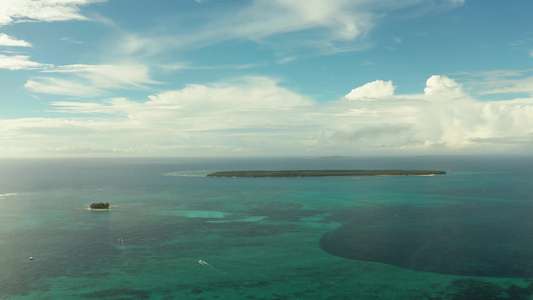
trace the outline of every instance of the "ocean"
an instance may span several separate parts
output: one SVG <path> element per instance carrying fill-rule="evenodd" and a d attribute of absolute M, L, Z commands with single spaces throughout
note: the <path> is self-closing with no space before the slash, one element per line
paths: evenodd
<path fill-rule="evenodd" d="M 533 294 L 533 157 L 482 156 L 420 156 L 414 157 L 236 158 L 8 159 L 0 159 L 0 299 L 530 299 Z M 365 176 L 293 178 L 206 178 L 209 172 L 228 170 L 287 170 L 291 169 L 419 169 L 444 170 L 448 174 L 433 176 Z M 93 202 L 108 202 L 112 207 L 107 211 L 92 211 L 87 208 Z"/>

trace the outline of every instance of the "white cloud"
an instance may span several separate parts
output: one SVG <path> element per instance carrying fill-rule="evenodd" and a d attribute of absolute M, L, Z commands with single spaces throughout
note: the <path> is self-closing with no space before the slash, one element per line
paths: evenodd
<path fill-rule="evenodd" d="M 250 77 L 239 81 L 213 84 L 209 85 L 190 84 L 181 90 L 163 92 L 149 97 L 149 101 L 142 103 L 121 98 L 116 98 L 109 100 L 107 105 L 71 102 L 56 102 L 52 103 L 62 112 L 81 113 L 93 113 L 112 112 L 136 118 L 149 119 L 160 114 L 164 116 L 172 115 L 178 117 L 205 116 L 227 118 L 229 113 L 234 118 L 248 118 L 247 114 L 270 112 L 279 112 L 310 105 L 312 102 L 304 97 L 277 85 L 277 81 L 263 77 Z M 214 119 L 207 122 L 213 123 Z"/>
<path fill-rule="evenodd" d="M 483 95 L 500 94 L 504 94 L 503 97 L 517 96 L 510 94 L 523 93 L 533 95 L 533 79 L 532 75 L 533 70 L 529 69 L 530 70 L 503 70 L 468 73 L 461 73 L 458 75 L 463 75 L 467 77 L 468 83 L 470 85 L 475 89 L 476 94 Z"/>
<path fill-rule="evenodd" d="M 134 122 L 129 122 L 122 124 L 115 119 L 81 118 L 74 119 L 70 118 L 23 118 L 21 119 L 0 119 L 0 133 L 9 143 L 4 145 L 2 151 L 4 154 L 21 156 L 28 155 L 54 155 L 54 153 L 61 155 L 69 154 L 74 155 L 101 155 L 105 153 L 124 152 L 127 150 L 114 146 L 122 141 L 115 136 L 135 128 Z"/>
<path fill-rule="evenodd" d="M 277 81 L 267 77 L 252 77 L 204 85 L 192 84 L 180 90 L 165 91 L 148 97 L 145 101 L 123 98 L 109 99 L 106 103 L 59 101 L 53 103 L 56 112 L 75 114 L 107 114 L 107 117 L 91 118 L 83 117 L 0 120 L 0 135 L 5 140 L 3 153 L 13 153 L 33 150 L 49 155 L 53 153 L 71 153 L 75 155 L 103 155 L 126 152 L 134 156 L 145 155 L 314 155 L 337 154 L 345 155 L 391 153 L 454 153 L 465 151 L 480 153 L 485 151 L 527 153 L 533 145 L 533 98 L 498 101 L 479 101 L 460 89 L 461 85 L 449 77 L 433 76 L 427 81 L 426 92 L 412 95 L 399 95 L 390 90 L 373 101 L 348 101 L 348 99 L 319 103 L 285 88 Z M 392 83 L 375 81 L 372 86 L 395 87 Z"/>
<path fill-rule="evenodd" d="M 206 66 L 195 66 L 188 64 L 163 64 L 165 65 L 161 65 L 157 66 L 161 69 L 170 70 L 217 70 L 224 69 L 237 70 L 241 70 L 255 68 L 259 66 L 261 66 L 261 64 L 250 64 L 232 65 L 228 65 Z"/>
<path fill-rule="evenodd" d="M 127 88 L 140 89 L 144 89 L 146 84 L 151 84 L 156 83 L 149 78 L 149 71 L 147 66 L 135 64 L 126 64 L 122 65 L 72 65 L 62 66 L 43 72 L 48 73 L 57 73 L 69 75 L 67 79 L 52 77 L 39 77 L 28 81 L 24 86 L 34 92 L 50 94 L 66 95 L 82 97 L 90 97 L 104 94 L 106 90 Z"/>
<path fill-rule="evenodd" d="M 333 0 L 329 1 L 317 0 L 253 0 L 251 4 L 237 11 L 233 10 L 229 14 L 223 10 L 216 16 L 202 26 L 197 26 L 186 33 L 174 36 L 160 36 L 131 34 L 125 36 L 121 42 L 121 50 L 129 53 L 144 52 L 150 55 L 169 48 L 193 48 L 202 47 L 234 39 L 246 39 L 263 43 L 275 44 L 277 49 L 288 48 L 315 48 L 326 53 L 333 53 L 358 50 L 366 46 L 353 43 L 358 41 L 390 13 L 411 8 L 420 10 L 422 14 L 454 8 L 461 5 L 462 1 L 452 0 L 443 0 L 436 4 L 431 0 L 412 0 L 406 1 L 386 0 L 380 1 L 356 0 Z M 304 30 L 312 34 L 306 34 L 307 39 L 291 40 L 289 44 L 285 38 L 281 42 L 275 38 Z"/>
<path fill-rule="evenodd" d="M 344 97 L 349 100 L 373 100 L 391 97 L 394 95 L 395 85 L 394 87 L 391 81 L 376 80 L 354 89 Z"/>
<path fill-rule="evenodd" d="M 356 38 L 372 25 L 369 18 L 364 13 L 357 16 L 353 10 L 355 5 L 359 1 L 330 1 L 326 2 L 318 0 L 297 0 L 291 1 L 275 0 L 271 1 L 265 0 L 257 0 L 250 8 L 246 9 L 239 14 L 237 24 L 231 24 L 232 28 L 238 36 L 253 38 L 263 38 L 275 34 L 304 30 L 315 27 L 322 27 L 329 28 L 334 39 L 349 40 Z M 244 22 L 248 26 L 240 26 Z"/>
<path fill-rule="evenodd" d="M 1 33 L 0 34 L 0 46 L 6 46 L 25 47 L 31 47 L 33 46 L 29 43 L 23 40 L 18 40 L 8 35 Z"/>
<path fill-rule="evenodd" d="M 24 86 L 34 92 L 49 94 L 67 95 L 72 96 L 83 97 L 87 97 L 101 95 L 101 91 L 88 86 L 82 83 L 59 79 L 53 78 L 38 78 L 35 80 L 28 80 Z"/>
<path fill-rule="evenodd" d="M 89 149 L 96 149 L 100 152 L 106 149 L 112 154 L 112 149 L 133 149 L 133 155 L 175 155 L 179 153 L 189 155 L 199 155 L 211 152 L 226 155 L 233 153 L 245 154 L 253 151 L 287 151 L 291 143 L 304 144 L 308 142 L 309 136 L 298 136 L 299 129 L 307 131 L 301 123 L 308 124 L 311 129 L 316 120 L 310 118 L 305 122 L 305 110 L 313 105 L 312 101 L 279 85 L 275 80 L 258 77 L 208 85 L 190 85 L 180 90 L 163 92 L 152 96 L 146 102 L 138 102 L 123 98 L 110 99 L 106 104 L 83 102 L 57 102 L 53 103 L 59 112 L 72 113 L 107 113 L 113 115 L 107 118 L 83 118 L 0 120 L 0 135 L 10 140 L 9 149 L 36 149 L 42 153 L 42 149 L 71 149 L 73 153 L 79 151 L 87 151 L 86 155 L 93 155 Z M 299 116 L 296 123 L 292 123 L 295 115 Z M 45 156 L 53 153 L 47 150 Z"/>
<path fill-rule="evenodd" d="M 494 151 L 520 151 L 527 154 L 527 148 L 533 144 L 533 99 L 521 99 L 502 101 L 477 101 L 462 89 L 462 85 L 447 77 L 435 75 L 427 80 L 424 94 L 408 95 L 395 95 L 391 97 L 391 93 L 386 93 L 376 101 L 345 101 L 357 105 L 341 116 L 356 118 L 357 122 L 340 128 L 331 136 L 332 142 L 342 145 L 348 144 L 377 149 L 399 149 L 405 151 L 414 151 L 418 153 L 425 151 L 474 151 L 481 152 L 489 150 Z"/>
<path fill-rule="evenodd" d="M 500 80 L 493 82 L 493 88 L 489 88 L 479 92 L 479 94 L 483 95 L 494 94 L 517 93 L 527 93 L 533 95 L 533 77 L 527 77 L 529 78 L 511 79 Z"/>
<path fill-rule="evenodd" d="M 143 51 L 149 55 L 153 55 L 161 51 L 166 45 L 170 43 L 167 39 L 159 39 L 151 36 L 149 37 L 144 37 L 137 34 L 133 34 L 129 33 L 127 34 L 121 33 L 121 39 L 119 40 L 119 44 L 117 48 L 121 53 L 135 53 Z"/>
<path fill-rule="evenodd" d="M 80 45 L 84 43 L 83 41 L 78 40 L 67 37 L 63 37 L 58 40 L 64 41 L 68 43 L 73 44 Z"/>
<path fill-rule="evenodd" d="M 80 13 L 80 7 L 89 4 L 99 2 L 104 2 L 107 0 L 2 0 L 0 3 L 0 26 L 18 22 L 37 22 L 42 21 L 46 22 L 76 20 L 87 20 L 87 18 Z"/>
<path fill-rule="evenodd" d="M 0 69 L 17 70 L 27 70 L 44 69 L 53 67 L 53 65 L 39 63 L 30 61 L 28 56 L 17 55 L 9 56 L 4 55 L 0 55 Z"/>
<path fill-rule="evenodd" d="M 288 56 L 290 57 L 281 58 L 283 59 L 279 59 L 275 62 L 278 64 L 285 64 L 295 60 L 299 57 L 296 56 Z"/>
<path fill-rule="evenodd" d="M 239 37 L 245 37 L 253 39 L 262 38 L 277 34 L 320 28 L 329 29 L 328 40 L 338 41 L 353 40 L 363 35 L 374 26 L 378 19 L 392 11 L 424 4 L 430 2 L 423 0 L 404 1 L 400 2 L 391 0 L 376 2 L 364 0 L 334 0 L 325 2 L 321 0 L 256 0 L 251 6 L 243 10 L 236 16 L 232 16 L 231 21 L 226 20 L 223 24 L 222 30 L 229 30 Z M 445 7 L 456 7 L 460 5 L 457 0 L 444 1 L 436 6 L 432 0 L 431 4 L 435 9 Z"/>
<path fill-rule="evenodd" d="M 441 96 L 456 97 L 465 96 L 461 85 L 457 83 L 453 80 L 445 76 L 433 75 L 428 79 L 426 83 L 426 87 L 424 90 L 425 95 L 437 96 Z"/>

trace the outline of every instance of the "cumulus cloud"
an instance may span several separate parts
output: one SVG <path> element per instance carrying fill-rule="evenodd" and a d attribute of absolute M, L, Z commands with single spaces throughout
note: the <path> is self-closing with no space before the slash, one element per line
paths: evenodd
<path fill-rule="evenodd" d="M 87 18 L 80 13 L 80 7 L 91 3 L 104 2 L 107 0 L 20 0 L 2 0 L 0 3 L 0 26 L 20 22 L 48 22 L 57 21 L 80 20 L 87 20 Z"/>
<path fill-rule="evenodd" d="M 450 78 L 442 76 L 433 76 L 428 81 L 424 94 L 414 95 L 394 95 L 393 82 L 375 81 L 363 86 L 360 99 L 368 99 L 369 95 L 381 101 L 340 101 L 320 105 L 300 95 L 279 86 L 277 81 L 267 78 L 248 78 L 242 81 L 217 83 L 210 85 L 190 85 L 181 90 L 163 92 L 149 97 L 149 101 L 142 103 L 121 99 L 112 99 L 107 104 L 91 105 L 84 103 L 61 102 L 55 103 L 58 111 L 67 112 L 95 113 L 110 112 L 127 116 L 129 120 L 150 124 L 145 127 L 161 126 L 158 132 L 169 132 L 168 128 L 179 128 L 180 137 L 216 145 L 240 145 L 239 149 L 275 149 L 275 145 L 287 145 L 288 149 L 319 149 L 323 151 L 345 151 L 354 146 L 361 151 L 400 149 L 411 151 L 459 150 L 480 147 L 484 143 L 508 136 L 511 131 L 515 134 L 526 136 L 531 132 L 533 106 L 514 101 L 500 102 L 483 102 L 475 101 L 463 92 L 460 85 Z M 459 101 L 448 101 L 451 97 Z"/>
<path fill-rule="evenodd" d="M 124 65 L 67 65 L 44 71 L 44 73 L 55 73 L 67 75 L 67 78 L 47 77 L 41 77 L 35 78 L 26 82 L 25 87 L 34 92 L 40 93 L 64 95 L 83 97 L 90 97 L 104 94 L 106 90 L 130 88 L 144 89 L 146 84 L 150 84 L 157 83 L 150 79 L 148 67 L 144 65 L 132 64 L 126 64 Z"/>
<path fill-rule="evenodd" d="M 395 87 L 391 81 L 376 80 L 354 89 L 344 97 L 349 100 L 373 100 L 385 98 L 393 96 L 394 94 Z"/>
<path fill-rule="evenodd" d="M 461 85 L 457 83 L 453 80 L 445 76 L 433 75 L 426 82 L 426 86 L 424 90 L 425 95 L 434 96 L 441 96 L 456 97 L 465 96 Z"/>
<path fill-rule="evenodd" d="M 190 124 L 194 126 L 207 126 L 212 123 L 218 123 L 217 118 L 221 122 L 212 129 L 219 128 L 224 123 L 233 122 L 234 126 L 240 120 L 253 118 L 253 114 L 262 114 L 266 112 L 277 112 L 281 114 L 285 111 L 300 107 L 309 106 L 312 102 L 305 97 L 279 86 L 276 80 L 264 77 L 249 77 L 235 82 L 226 82 L 209 85 L 191 84 L 180 90 L 166 91 L 155 95 L 149 96 L 149 100 L 144 102 L 131 101 L 125 98 L 117 98 L 111 99 L 105 104 L 93 104 L 82 102 L 53 102 L 59 111 L 74 113 L 97 113 L 110 112 L 129 116 L 133 118 L 158 120 L 162 116 L 167 117 L 171 116 L 188 118 L 197 116 L 211 118 L 199 124 Z M 221 120 L 226 118 L 226 122 Z"/>
<path fill-rule="evenodd" d="M 425 92 L 407 95 L 387 93 L 377 101 L 351 101 L 347 98 L 321 103 L 283 87 L 279 81 L 266 77 L 250 77 L 203 85 L 191 84 L 182 89 L 159 92 L 145 99 L 112 98 L 103 103 L 91 101 L 57 101 L 53 103 L 54 111 L 69 114 L 84 114 L 84 117 L 0 120 L 0 133 L 13 153 L 14 149 L 57 149 L 51 152 L 66 152 L 91 155 L 92 152 L 112 154 L 115 149 L 127 150 L 132 155 L 309 155 L 340 154 L 345 155 L 389 153 L 456 153 L 462 151 L 527 152 L 533 144 L 533 98 L 498 101 L 480 101 L 460 89 L 461 85 L 449 77 L 433 76 L 428 80 Z M 381 85 L 394 87 L 392 83 L 381 82 Z M 94 119 L 85 116 L 95 114 Z"/>
<path fill-rule="evenodd" d="M 28 56 L 18 55 L 8 56 L 4 55 L 0 55 L 0 69 L 17 70 L 29 70 L 44 69 L 53 67 L 53 65 L 48 64 L 44 64 L 31 61 Z"/>
<path fill-rule="evenodd" d="M 365 147 L 384 149 L 396 149 L 426 151 L 458 151 L 467 150 L 484 151 L 487 143 L 492 143 L 491 149 L 498 151 L 522 149 L 528 141 L 532 141 L 533 109 L 532 99 L 519 99 L 503 101 L 480 101 L 467 94 L 459 83 L 448 77 L 435 75 L 427 80 L 424 94 L 406 95 L 396 95 L 391 98 L 392 93 L 386 93 L 376 101 L 347 101 L 345 102 L 357 104 L 342 116 L 356 118 L 357 121 L 348 126 L 339 127 L 331 137 L 331 141 L 339 144 L 348 143 Z"/>
<path fill-rule="evenodd" d="M 89 149 L 134 149 L 134 155 L 178 155 L 198 155 L 207 154 L 230 155 L 234 153 L 289 152 L 291 144 L 309 144 L 314 139 L 313 132 L 317 120 L 312 116 L 307 116 L 307 110 L 315 104 L 309 99 L 283 87 L 276 80 L 262 77 L 252 77 L 234 81 L 214 83 L 209 85 L 190 85 L 180 90 L 168 91 L 153 95 L 143 102 L 122 98 L 109 99 L 106 103 L 76 102 L 65 101 L 53 103 L 57 112 L 70 113 L 99 114 L 107 113 L 110 117 L 46 119 L 0 120 L 0 135 L 15 141 L 9 144 L 12 149 L 29 144 L 41 144 L 40 148 L 55 149 Z M 301 136 L 302 131 L 310 133 Z"/>
<path fill-rule="evenodd" d="M 367 151 L 372 148 L 377 150 L 390 149 L 401 149 L 414 144 L 413 137 L 415 133 L 415 129 L 412 125 L 404 124 L 383 124 L 381 125 L 375 125 L 365 126 L 363 125 L 358 128 L 346 131 L 337 131 L 331 135 L 329 139 L 332 143 L 354 145 L 361 145 L 360 148 L 366 148 Z M 373 145 L 370 147 L 365 145 Z"/>
<path fill-rule="evenodd" d="M 1 153 L 15 155 L 63 155 L 67 154 L 84 156 L 94 154 L 99 155 L 117 152 L 126 152 L 126 148 L 115 147 L 115 145 L 125 143 L 125 139 L 117 138 L 117 136 L 128 133 L 130 129 L 134 131 L 136 127 L 134 123 L 130 122 L 123 124 L 114 119 L 88 118 L 24 118 L 20 119 L 0 119 L 0 133 L 4 139 L 11 141 L 4 146 Z"/>
<path fill-rule="evenodd" d="M 18 40 L 8 35 L 1 33 L 0 34 L 0 46 L 5 46 L 24 47 L 31 47 L 33 46 L 29 43 L 23 40 Z"/>

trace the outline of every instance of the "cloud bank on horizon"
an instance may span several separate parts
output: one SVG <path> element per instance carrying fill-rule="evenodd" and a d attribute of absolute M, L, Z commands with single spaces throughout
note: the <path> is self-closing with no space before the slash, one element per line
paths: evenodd
<path fill-rule="evenodd" d="M 533 23 L 526 13 L 533 3 L 519 0 L 513 8 L 496 3 L 479 4 L 461 0 L 319 1 L 250 0 L 231 3 L 213 0 L 155 3 L 133 0 L 126 6 L 117 0 L 0 0 L 0 144 L 0 157 L 23 156 L 171 156 L 449 154 L 528 154 L 533 142 L 533 34 L 524 29 Z M 492 20 L 497 15 L 507 27 L 493 30 Z M 482 6 L 488 13 L 481 16 L 478 9 Z M 505 22 L 506 17 L 520 22 Z"/>

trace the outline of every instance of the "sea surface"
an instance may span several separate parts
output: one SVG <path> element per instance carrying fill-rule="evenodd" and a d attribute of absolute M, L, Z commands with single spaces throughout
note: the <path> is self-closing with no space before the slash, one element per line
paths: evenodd
<path fill-rule="evenodd" d="M 0 159 L 0 299 L 530 299 L 533 294 L 533 157 L 422 156 L 418 157 L 244 158 L 103 159 Z M 403 176 L 283 178 L 209 178 L 206 173 L 228 170 L 286 170 L 291 169 L 426 169 L 447 171 L 447 175 L 427 176 Z M 93 212 L 87 208 L 94 202 L 110 202 L 111 210 Z"/>

